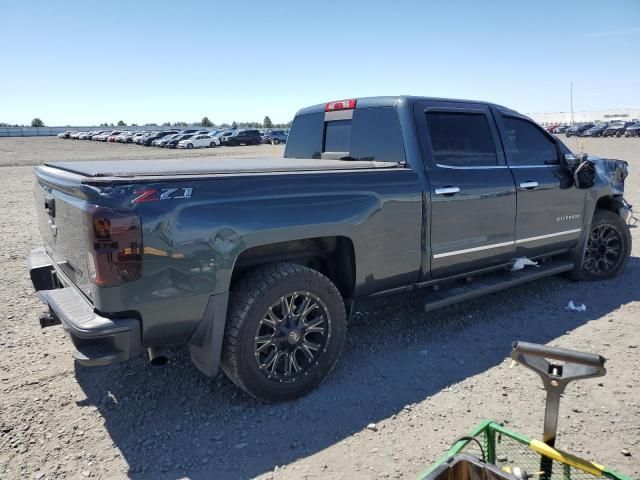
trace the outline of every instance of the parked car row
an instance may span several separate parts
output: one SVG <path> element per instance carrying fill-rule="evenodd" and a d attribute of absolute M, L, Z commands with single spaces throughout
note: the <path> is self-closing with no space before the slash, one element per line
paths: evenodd
<path fill-rule="evenodd" d="M 574 136 L 583 137 L 620 137 L 624 136 L 629 137 L 640 137 L 640 122 L 636 121 L 615 121 L 608 123 L 582 123 L 571 126 L 567 125 L 553 125 L 545 127 L 545 130 L 554 134 L 564 134 L 568 137 Z"/>
<path fill-rule="evenodd" d="M 127 143 L 165 148 L 210 148 L 222 145 L 230 146 L 249 145 L 258 145 L 262 143 L 275 144 L 286 143 L 288 136 L 288 130 L 280 129 L 241 129 L 219 130 L 195 129 L 169 129 L 161 131 L 143 131 L 139 132 L 115 130 L 102 130 L 74 132 L 69 131 L 58 134 L 58 138 L 63 138 L 109 142 Z"/>

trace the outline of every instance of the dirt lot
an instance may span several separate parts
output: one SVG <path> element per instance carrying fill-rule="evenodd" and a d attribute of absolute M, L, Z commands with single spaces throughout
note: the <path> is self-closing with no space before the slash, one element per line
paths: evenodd
<path fill-rule="evenodd" d="M 37 319 L 45 311 L 33 293 L 25 266 L 26 254 L 41 242 L 34 221 L 32 166 L 49 160 L 155 158 L 177 155 L 278 156 L 283 148 L 267 146 L 179 152 L 140 147 L 43 138 L 0 139 L 0 233 L 1 237 L 0 340 L 0 478 L 250 478 L 411 478 L 443 453 L 452 441 L 485 417 L 508 422 L 510 427 L 532 436 L 541 434 L 544 394 L 533 375 L 506 360 L 512 340 L 520 339 L 601 353 L 608 358 L 608 376 L 571 385 L 562 403 L 558 446 L 597 460 L 634 478 L 640 477 L 640 228 L 633 229 L 634 248 L 627 270 L 619 279 L 600 283 L 574 283 L 562 278 L 544 280 L 425 315 L 420 294 L 396 296 L 361 304 L 349 330 L 347 344 L 337 369 L 319 389 L 301 400 L 281 405 L 261 405 L 245 397 L 223 377 L 211 381 L 197 372 L 184 349 L 174 350 L 167 368 L 153 369 L 144 357 L 116 366 L 90 370 L 73 364 L 70 345 L 60 327 L 41 330 Z M 640 139 L 596 139 L 584 141 L 584 149 L 592 154 L 629 160 L 628 199 L 640 207 Z M 569 300 L 588 305 L 585 313 L 564 310 Z"/>

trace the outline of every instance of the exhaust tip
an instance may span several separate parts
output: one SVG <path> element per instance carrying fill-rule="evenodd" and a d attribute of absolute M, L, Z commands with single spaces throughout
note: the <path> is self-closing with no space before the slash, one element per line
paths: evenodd
<path fill-rule="evenodd" d="M 152 366 L 156 366 L 157 367 L 166 365 L 168 362 L 168 358 L 166 354 L 166 350 L 160 348 L 152 347 L 148 349 L 149 360 Z"/>

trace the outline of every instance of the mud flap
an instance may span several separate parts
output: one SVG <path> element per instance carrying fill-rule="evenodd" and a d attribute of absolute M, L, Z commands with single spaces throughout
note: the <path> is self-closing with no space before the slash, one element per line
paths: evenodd
<path fill-rule="evenodd" d="M 219 372 L 221 355 L 224 336 L 229 295 L 227 292 L 222 294 L 214 295 L 210 297 L 202 319 L 189 342 L 189 347 L 191 359 L 195 366 L 204 374 L 210 377 L 216 376 Z"/>
<path fill-rule="evenodd" d="M 591 220 L 584 227 L 581 234 L 578 242 L 575 247 L 571 249 L 568 255 L 568 259 L 576 265 L 576 269 L 582 266 L 588 238 L 591 231 Z M 570 277 L 572 272 L 569 272 Z"/>

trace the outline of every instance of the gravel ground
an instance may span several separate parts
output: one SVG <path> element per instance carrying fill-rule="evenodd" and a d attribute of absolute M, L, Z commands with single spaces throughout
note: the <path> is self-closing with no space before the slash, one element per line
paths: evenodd
<path fill-rule="evenodd" d="M 186 349 L 174 349 L 168 367 L 152 369 L 144 357 L 113 367 L 89 369 L 73 364 L 70 343 L 59 327 L 40 330 L 37 318 L 46 311 L 33 294 L 24 261 L 28 251 L 41 243 L 34 219 L 31 166 L 49 160 L 155 158 L 167 156 L 218 155 L 254 156 L 279 155 L 283 148 L 270 146 L 227 148 L 187 152 L 44 138 L 1 139 L 0 147 L 0 203 L 6 213 L 0 217 L 0 255 L 2 259 L 0 303 L 0 478 L 131 478 L 148 479 L 207 478 L 410 478 L 439 457 L 454 439 L 485 417 L 505 422 L 520 432 L 539 437 L 542 427 L 544 393 L 534 375 L 506 360 L 512 340 L 519 339 L 600 353 L 607 358 L 608 376 L 570 385 L 562 402 L 558 446 L 597 460 L 632 477 L 640 479 L 640 228 L 633 229 L 634 249 L 627 269 L 619 279 L 597 283 L 574 283 L 560 277 L 543 280 L 425 315 L 421 294 L 400 295 L 361 303 L 349 330 L 347 344 L 336 370 L 318 390 L 293 403 L 262 406 L 242 394 L 224 378 L 206 379 L 191 365 Z M 586 139 L 582 148 L 591 153 L 629 161 L 631 174 L 627 182 L 628 200 L 640 206 L 640 139 Z M 569 312 L 564 309 L 570 299 L 588 306 L 586 313 Z"/>

